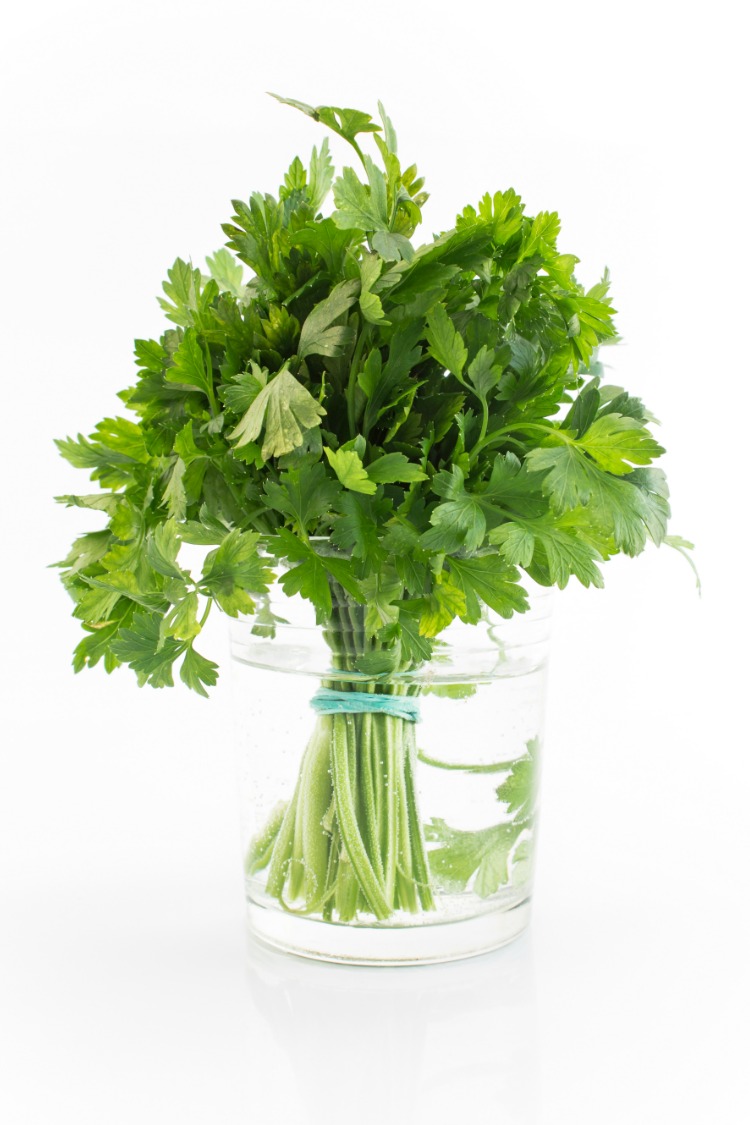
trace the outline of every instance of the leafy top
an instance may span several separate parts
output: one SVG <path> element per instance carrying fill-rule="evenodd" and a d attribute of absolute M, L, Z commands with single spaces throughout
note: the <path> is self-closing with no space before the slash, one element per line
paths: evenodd
<path fill-rule="evenodd" d="M 529 217 L 513 189 L 487 195 L 461 212 L 453 228 L 419 247 L 412 242 L 427 196 L 415 165 L 402 166 L 394 129 L 381 105 L 379 122 L 357 110 L 286 101 L 347 141 L 361 166 L 334 173 L 326 139 L 306 166 L 295 157 L 276 196 L 256 194 L 234 204 L 225 247 L 207 260 L 208 275 L 179 258 L 168 272 L 161 304 L 170 323 L 159 340 L 136 340 L 136 382 L 119 396 L 134 418 L 107 418 L 89 435 L 57 442 L 63 457 L 89 472 L 102 491 L 59 499 L 106 514 L 106 528 L 81 536 L 59 566 L 86 634 L 75 652 L 74 667 L 129 663 L 142 683 L 169 685 L 177 658 L 182 679 L 201 694 L 216 680 L 216 666 L 196 652 L 194 642 L 213 602 L 230 615 L 253 612 L 254 598 L 274 581 L 273 558 L 289 560 L 281 584 L 313 602 L 321 622 L 334 613 L 340 593 L 365 606 L 362 666 L 389 670 L 426 659 L 433 639 L 456 617 L 475 624 L 486 606 L 507 617 L 526 608 L 521 572 L 544 585 L 601 585 L 600 563 L 616 553 L 638 554 L 648 541 L 664 542 L 669 511 L 664 473 L 652 464 L 664 452 L 648 428 L 653 420 L 638 398 L 603 382 L 597 348 L 616 340 L 608 276 L 587 291 L 575 278 L 576 256 L 558 250 L 559 218 L 552 212 Z M 178 562 L 181 542 L 211 545 L 201 576 L 193 578 Z M 340 551 L 317 551 L 320 536 Z M 363 151 L 363 141 L 374 142 L 377 160 Z M 320 212 L 332 187 L 333 211 Z"/>

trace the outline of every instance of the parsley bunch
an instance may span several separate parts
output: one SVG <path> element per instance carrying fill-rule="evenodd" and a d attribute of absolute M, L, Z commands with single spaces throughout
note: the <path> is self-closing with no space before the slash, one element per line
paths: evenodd
<path fill-rule="evenodd" d="M 168 272 L 161 304 L 170 323 L 159 340 L 136 340 L 137 380 L 119 396 L 134 418 L 105 418 L 90 436 L 58 441 L 60 452 L 75 466 L 89 470 L 102 491 L 58 499 L 106 514 L 106 527 L 81 536 L 59 566 L 86 635 L 75 650 L 74 667 L 128 664 L 143 684 L 172 685 L 175 661 L 185 684 L 204 695 L 218 671 L 194 646 L 213 603 L 231 616 L 248 613 L 277 576 L 273 560 L 288 560 L 279 578 L 286 594 L 299 593 L 314 604 L 319 622 L 331 622 L 341 596 L 361 608 L 360 645 L 351 662 L 356 671 L 384 673 L 428 660 L 433 639 L 455 618 L 476 624 L 485 604 L 505 617 L 524 610 L 523 572 L 542 585 L 601 585 L 600 563 L 619 551 L 632 556 L 665 538 L 668 512 L 666 477 L 651 463 L 664 452 L 648 429 L 653 420 L 639 399 L 602 382 L 597 347 L 615 340 L 608 276 L 588 291 L 575 279 L 576 256 L 558 251 L 559 219 L 554 212 L 528 216 L 512 188 L 463 209 L 453 228 L 416 248 L 413 239 L 427 195 L 415 166 L 402 167 L 393 126 L 380 105 L 380 124 L 361 111 L 287 102 L 348 141 L 360 164 L 334 174 L 326 138 L 305 165 L 295 157 L 276 196 L 254 193 L 224 226 L 228 245 L 207 260 L 208 275 L 179 258 Z M 211 546 L 200 576 L 194 579 L 178 560 L 181 542 Z M 372 139 L 379 162 L 361 149 L 365 137 Z M 333 212 L 321 211 L 332 187 Z"/>
<path fill-rule="evenodd" d="M 266 894 L 287 909 L 342 922 L 434 910 L 437 891 L 466 891 L 484 898 L 527 881 L 533 836 L 537 741 L 530 741 L 522 758 L 492 766 L 450 765 L 418 752 L 414 722 L 387 702 L 360 712 L 346 693 L 417 694 L 418 682 L 388 674 L 416 668 L 430 658 L 435 638 L 456 618 L 475 625 L 488 607 L 506 618 L 527 608 L 523 574 L 543 585 L 602 585 L 600 563 L 616 553 L 639 554 L 649 540 L 688 546 L 666 535 L 668 512 L 666 477 L 652 464 L 662 453 L 641 400 L 603 382 L 598 347 L 616 340 L 607 275 L 587 292 L 575 278 L 576 257 L 558 251 L 559 219 L 554 212 L 528 216 L 513 189 L 486 196 L 460 213 L 453 228 L 416 248 L 413 239 L 427 197 L 415 166 L 401 167 L 393 125 L 380 106 L 380 124 L 361 111 L 288 102 L 349 142 L 362 168 L 334 172 L 325 139 L 306 167 L 295 157 L 276 196 L 253 194 L 224 226 L 228 246 L 207 259 L 208 275 L 179 259 L 169 271 L 161 304 L 171 325 L 158 340 L 136 340 L 137 380 L 119 396 L 135 418 L 105 418 L 90 436 L 59 441 L 60 452 L 75 466 L 90 470 L 101 491 L 58 499 L 105 514 L 107 526 L 79 537 L 59 567 L 85 634 L 75 651 L 74 667 L 130 665 L 142 685 L 171 686 L 176 662 L 183 682 L 204 696 L 218 669 L 194 647 L 211 607 L 273 623 L 265 601 L 273 583 L 312 602 L 333 658 L 326 689 L 339 704 L 317 718 L 292 796 L 274 809 L 246 854 L 251 896 Z M 506 810 L 499 824 L 473 832 L 418 814 L 417 760 L 426 768 L 504 773 L 495 795 Z M 211 547 L 197 578 L 179 562 L 182 543 Z M 360 141 L 369 135 L 380 161 L 363 151 Z M 333 212 L 321 211 L 332 187 Z"/>

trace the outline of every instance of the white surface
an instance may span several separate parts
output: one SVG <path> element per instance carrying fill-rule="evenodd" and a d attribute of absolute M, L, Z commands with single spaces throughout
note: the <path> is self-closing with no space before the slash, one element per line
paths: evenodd
<path fill-rule="evenodd" d="M 747 537 L 746 388 L 747 181 L 741 163 L 742 37 L 727 5 L 348 4 L 337 22 L 326 5 L 82 3 L 28 4 L 6 15 L 2 62 L 3 436 L 4 743 L 0 792 L 0 1118 L 5 1125 L 259 1123 L 494 1121 L 526 1125 L 745 1122 L 750 1114 L 747 1080 L 748 976 Z M 563 219 L 562 249 L 578 252 L 587 281 L 609 264 L 625 344 L 611 354 L 614 372 L 662 418 L 677 531 L 695 539 L 706 592 L 700 602 L 680 558 L 664 551 L 608 564 L 606 592 L 571 590 L 560 600 L 549 712 L 540 859 L 532 931 L 515 947 L 463 965 L 383 972 L 332 968 L 245 950 L 233 762 L 225 710 L 228 676 L 209 705 L 185 692 L 140 692 L 127 674 L 71 676 L 68 659 L 77 632 L 50 561 L 62 556 L 86 514 L 54 508 L 50 495 L 85 489 L 85 477 L 59 462 L 50 438 L 93 427 L 131 377 L 131 339 L 160 331 L 155 294 L 176 254 L 201 259 L 219 245 L 230 198 L 276 185 L 296 150 L 304 157 L 323 131 L 262 95 L 267 88 L 315 102 L 371 107 L 381 96 L 433 192 L 425 231 L 448 226 L 456 209 L 485 191 L 514 184 L 533 209 L 558 208 Z M 224 633 L 212 630 L 212 655 L 225 653 Z"/>

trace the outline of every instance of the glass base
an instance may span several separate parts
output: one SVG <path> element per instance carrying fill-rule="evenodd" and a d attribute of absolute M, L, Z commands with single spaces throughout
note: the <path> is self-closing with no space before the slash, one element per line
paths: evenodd
<path fill-rule="evenodd" d="M 520 935 L 529 923 L 531 899 L 527 898 L 513 907 L 499 907 L 476 916 L 427 925 L 383 926 L 367 926 L 328 922 L 297 916 L 252 902 L 248 903 L 248 920 L 251 934 L 255 939 L 272 948 L 306 958 L 344 964 L 392 967 L 448 962 L 477 956 L 505 945 Z"/>

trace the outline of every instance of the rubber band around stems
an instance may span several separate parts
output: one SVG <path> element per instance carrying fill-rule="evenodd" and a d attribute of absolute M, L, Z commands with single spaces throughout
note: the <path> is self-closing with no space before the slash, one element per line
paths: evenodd
<path fill-rule="evenodd" d="M 415 723 L 420 720 L 420 710 L 417 701 L 413 698 L 388 694 L 379 694 L 321 688 L 311 697 L 310 706 L 320 715 L 331 714 L 380 713 Z"/>

